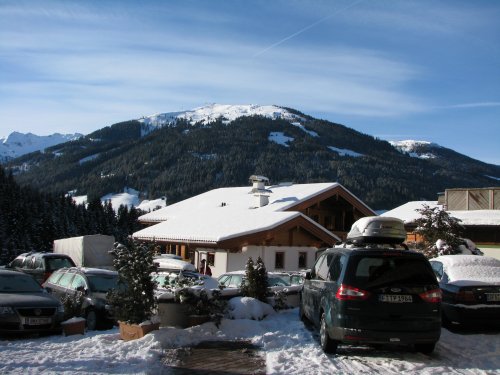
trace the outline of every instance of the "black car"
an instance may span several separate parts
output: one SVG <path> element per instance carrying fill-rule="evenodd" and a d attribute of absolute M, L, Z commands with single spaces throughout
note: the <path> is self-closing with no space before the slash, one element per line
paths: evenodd
<path fill-rule="evenodd" d="M 440 337 L 441 321 L 441 292 L 429 262 L 422 254 L 381 244 L 364 244 L 345 247 L 328 249 L 320 255 L 311 271 L 307 273 L 300 297 L 299 313 L 302 319 L 307 319 L 319 327 L 321 346 L 325 352 L 335 353 L 339 343 L 350 344 L 412 344 L 420 352 L 431 353 Z M 370 238 L 370 241 L 383 242 L 383 240 Z"/>
<path fill-rule="evenodd" d="M 25 332 L 34 332 L 38 333 L 51 332 L 60 332 L 61 328 L 60 323 L 63 319 L 64 311 L 62 304 L 55 298 L 49 294 L 29 275 L 19 272 L 8 270 L 0 270 L 0 332 L 4 333 Z"/>
<path fill-rule="evenodd" d="M 29 274 L 32 276 L 41 284 L 50 276 L 52 272 L 58 269 L 68 267 L 73 267 L 76 265 L 69 255 L 46 252 L 30 252 L 21 254 L 6 266 L 6 269 L 11 269 Z"/>
<path fill-rule="evenodd" d="M 111 308 L 106 301 L 106 296 L 109 291 L 118 287 L 118 273 L 115 271 L 93 268 L 83 268 L 74 267 L 56 270 L 43 285 L 51 293 L 60 300 L 66 295 L 75 295 L 77 291 L 82 291 L 85 297 L 83 306 L 86 320 L 87 328 L 93 330 L 100 328 L 111 328 L 115 322 Z"/>
<path fill-rule="evenodd" d="M 472 255 L 445 255 L 430 260 L 431 265 L 434 270 L 443 293 L 442 311 L 443 315 L 443 324 L 448 327 L 453 326 L 480 326 L 500 328 L 500 260 L 491 257 Z"/>

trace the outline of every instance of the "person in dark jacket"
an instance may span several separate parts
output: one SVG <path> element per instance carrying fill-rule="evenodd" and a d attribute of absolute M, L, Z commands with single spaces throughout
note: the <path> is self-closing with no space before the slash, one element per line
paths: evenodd
<path fill-rule="evenodd" d="M 212 275 L 211 269 L 204 258 L 203 260 L 202 258 L 200 267 L 199 272 L 199 273 L 204 274 L 209 276 L 213 276 Z"/>

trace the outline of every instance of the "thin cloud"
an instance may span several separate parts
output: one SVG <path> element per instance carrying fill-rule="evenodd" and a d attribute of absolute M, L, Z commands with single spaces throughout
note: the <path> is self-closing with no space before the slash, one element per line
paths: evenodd
<path fill-rule="evenodd" d="M 477 102 L 475 103 L 467 103 L 452 105 L 441 107 L 442 108 L 475 108 L 494 107 L 500 107 L 500 102 Z"/>

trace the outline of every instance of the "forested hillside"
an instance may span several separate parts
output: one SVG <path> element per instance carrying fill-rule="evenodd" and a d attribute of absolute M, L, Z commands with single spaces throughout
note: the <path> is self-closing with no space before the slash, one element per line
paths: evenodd
<path fill-rule="evenodd" d="M 445 188 L 491 186 L 496 182 L 487 176 L 500 177 L 500 167 L 480 162 L 442 147 L 442 157 L 427 160 L 411 157 L 398 151 L 388 143 L 338 124 L 316 119 L 300 114 L 304 118 L 300 126 L 281 119 L 272 119 L 260 116 L 240 117 L 229 123 L 223 119 L 209 124 L 191 124 L 183 119 L 144 135 L 146 125 L 138 121 L 131 121 L 104 128 L 80 139 L 47 149 L 44 153 L 29 154 L 6 165 L 14 169 L 18 183 L 61 194 L 76 189 L 78 195 L 88 194 L 91 199 L 122 190 L 124 185 L 139 190 L 148 198 L 167 196 L 169 204 L 217 187 L 247 185 L 249 175 L 264 174 L 274 183 L 289 181 L 298 183 L 328 181 L 340 182 L 374 209 L 389 209 L 411 200 L 422 199 L 434 200 Z M 279 136 L 286 136 L 287 142 L 279 142 Z M 278 142 L 270 136 L 274 132 Z"/>
<path fill-rule="evenodd" d="M 110 204 L 103 205 L 99 199 L 90 201 L 88 206 L 76 205 L 70 197 L 60 194 L 40 192 L 34 187 L 20 187 L 11 174 L 7 174 L 0 165 L 0 264 L 4 264 L 20 253 L 28 251 L 51 251 L 53 242 L 55 239 L 92 234 L 101 234 L 114 235 L 117 241 L 122 241 L 130 234 L 138 229 L 137 217 L 142 213 L 133 208 L 129 209 L 125 206 L 121 206 L 116 213 Z"/>

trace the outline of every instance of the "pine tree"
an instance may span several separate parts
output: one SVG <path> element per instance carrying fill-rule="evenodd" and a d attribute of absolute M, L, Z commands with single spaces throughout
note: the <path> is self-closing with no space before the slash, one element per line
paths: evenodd
<path fill-rule="evenodd" d="M 245 282 L 242 287 L 242 294 L 245 296 L 255 298 L 263 302 L 267 302 L 268 282 L 267 271 L 263 262 L 259 256 L 255 266 L 253 260 L 250 256 L 246 265 Z"/>
<path fill-rule="evenodd" d="M 158 268 L 154 265 L 153 258 L 153 250 L 151 246 L 146 244 L 130 240 L 126 246 L 115 242 L 114 251 L 114 267 L 118 271 L 120 287 L 116 290 L 111 291 L 108 295 L 108 299 L 113 308 L 118 319 L 131 324 L 139 324 L 150 319 L 157 305 L 157 302 L 154 294 L 155 284 L 150 275 Z"/>
<path fill-rule="evenodd" d="M 439 207 L 432 207 L 425 205 L 420 209 L 415 210 L 420 213 L 421 217 L 415 220 L 416 228 L 415 232 L 421 235 L 424 240 L 423 249 L 424 247 L 424 253 L 429 259 L 440 255 L 453 254 L 458 253 L 458 247 L 460 243 L 460 234 L 463 228 L 460 224 L 460 220 L 451 216 L 443 209 Z M 437 247 L 438 240 L 444 241 L 444 245 Z"/>

